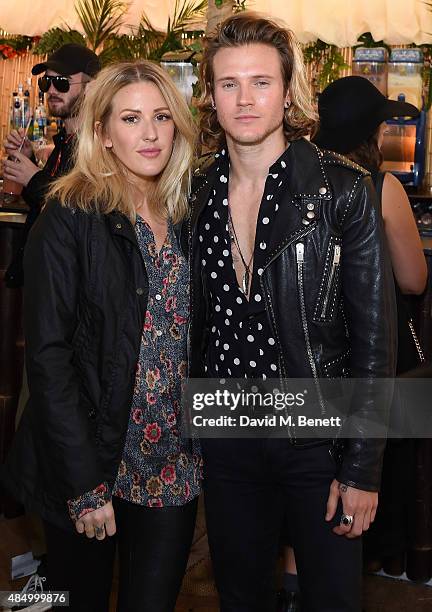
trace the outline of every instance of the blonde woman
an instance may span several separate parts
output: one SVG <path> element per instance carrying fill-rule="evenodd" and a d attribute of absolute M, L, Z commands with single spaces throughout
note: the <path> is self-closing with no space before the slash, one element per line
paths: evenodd
<path fill-rule="evenodd" d="M 50 590 L 69 590 L 72 610 L 99 612 L 108 611 L 114 553 L 118 544 L 120 575 L 118 610 L 164 612 L 174 611 L 193 533 L 200 482 L 201 458 L 195 444 L 180 437 L 180 386 L 186 371 L 186 334 L 189 311 L 188 266 L 179 244 L 179 225 L 186 213 L 196 131 L 187 107 L 167 75 L 154 63 L 142 61 L 106 67 L 97 77 L 84 101 L 75 169 L 53 185 L 49 201 L 31 233 L 25 255 L 25 329 L 30 398 L 2 477 L 17 499 L 43 516 L 47 538 Z"/>

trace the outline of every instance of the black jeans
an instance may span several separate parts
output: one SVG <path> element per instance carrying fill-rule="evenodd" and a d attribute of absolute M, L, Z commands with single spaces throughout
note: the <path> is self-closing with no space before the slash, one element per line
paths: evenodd
<path fill-rule="evenodd" d="M 45 522 L 48 558 L 48 581 L 50 590 L 66 590 L 70 592 L 70 612 L 108 612 L 115 553 L 118 545 L 120 575 L 119 580 L 119 593 L 117 611 L 122 612 L 173 612 L 184 574 L 193 535 L 197 508 L 197 499 L 178 507 L 150 508 L 113 498 L 117 531 L 115 536 L 98 541 L 79 534 L 65 531 Z"/>
<path fill-rule="evenodd" d="M 341 506 L 331 523 L 325 522 L 326 506 L 330 484 L 335 475 L 336 465 L 329 452 L 330 446 L 328 442 L 301 448 L 293 447 L 287 439 L 260 440 L 202 440 L 205 473 L 204 484 L 208 535 L 216 582 L 221 602 L 221 612 L 275 612 L 274 571 L 276 564 L 280 534 L 283 525 L 288 525 L 297 563 L 302 601 L 302 612 L 361 612 L 361 539 L 348 539 L 334 534 L 331 529 L 340 522 Z"/>

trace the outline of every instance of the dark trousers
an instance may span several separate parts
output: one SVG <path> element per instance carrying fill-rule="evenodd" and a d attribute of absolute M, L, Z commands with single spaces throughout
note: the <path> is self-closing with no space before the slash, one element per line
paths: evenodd
<path fill-rule="evenodd" d="M 205 473 L 204 484 L 208 535 L 216 582 L 221 602 L 221 612 L 275 612 L 274 570 L 276 565 L 280 536 L 283 525 L 288 525 L 297 563 L 302 601 L 302 612 L 361 612 L 361 539 L 349 539 L 334 534 L 331 529 L 340 522 L 341 506 L 331 523 L 325 522 L 326 506 L 330 485 L 336 471 L 336 465 L 329 452 L 330 443 L 300 448 L 293 447 L 287 439 L 267 440 L 202 440 Z"/>
<path fill-rule="evenodd" d="M 140 506 L 114 498 L 114 506 L 117 532 L 115 536 L 98 541 L 79 534 L 65 531 L 45 522 L 48 558 L 48 581 L 50 590 L 66 590 L 70 592 L 70 612 L 108 612 L 115 553 L 118 545 L 119 569 L 119 593 L 117 611 L 122 612 L 173 612 L 184 574 L 193 535 L 197 508 L 197 499 L 183 506 L 175 507 L 151 508 Z"/>

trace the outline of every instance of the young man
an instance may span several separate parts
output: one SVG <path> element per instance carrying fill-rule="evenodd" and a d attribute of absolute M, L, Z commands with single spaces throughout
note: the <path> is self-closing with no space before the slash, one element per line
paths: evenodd
<path fill-rule="evenodd" d="M 19 286 L 23 283 L 22 266 L 23 249 L 29 231 L 40 211 L 50 184 L 56 178 L 67 172 L 70 167 L 75 136 L 77 128 L 77 117 L 81 99 L 87 85 L 100 69 L 100 63 L 96 54 L 82 45 L 72 43 L 64 45 L 49 56 L 47 60 L 34 66 L 32 70 L 33 76 L 46 72 L 38 81 L 40 90 L 47 94 L 49 115 L 63 119 L 64 127 L 53 138 L 55 145 L 42 171 L 37 165 L 29 139 L 25 140 L 20 152 L 18 152 L 25 130 L 13 130 L 4 141 L 6 153 L 17 160 L 5 159 L 3 173 L 5 178 L 18 182 L 24 186 L 22 197 L 30 208 L 24 229 L 23 243 L 6 273 L 6 281 L 9 286 Z"/>
<path fill-rule="evenodd" d="M 307 378 L 351 376 L 357 378 L 391 377 L 394 373 L 394 302 L 389 264 L 382 245 L 379 218 L 368 173 L 343 158 L 323 152 L 303 138 L 315 123 L 301 53 L 291 33 L 276 23 L 250 13 L 242 13 L 227 19 L 209 41 L 202 62 L 203 91 L 201 125 L 203 144 L 218 152 L 195 173 L 190 228 L 192 283 L 190 346 L 190 377 Z M 295 550 L 304 611 L 357 612 L 361 610 L 361 535 L 375 517 L 384 441 L 365 438 L 359 429 L 358 438 L 346 440 L 339 463 L 332 441 L 299 439 L 292 430 L 289 439 L 203 439 L 207 527 L 222 612 L 274 612 L 273 574 L 282 524 L 286 520 Z M 358 417 L 375 414 L 374 394 L 365 392 L 351 407 Z"/>

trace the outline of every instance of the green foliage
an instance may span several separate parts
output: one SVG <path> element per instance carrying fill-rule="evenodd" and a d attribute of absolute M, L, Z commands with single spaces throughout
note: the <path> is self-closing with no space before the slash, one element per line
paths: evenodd
<path fill-rule="evenodd" d="M 338 48 L 319 39 L 317 41 L 306 46 L 303 51 L 304 59 L 306 64 L 312 64 L 314 73 L 314 83 L 316 91 L 320 92 L 330 83 L 339 78 L 342 70 L 349 67 L 344 61 L 343 57 Z"/>
<path fill-rule="evenodd" d="M 107 39 L 116 34 L 123 23 L 123 15 L 126 10 L 127 5 L 120 0 L 79 0 L 75 7 L 77 13 L 83 27 L 90 48 L 95 51 L 99 50 Z"/>
<path fill-rule="evenodd" d="M 69 43 L 75 43 L 85 45 L 86 43 L 84 36 L 77 31 L 70 29 L 66 25 L 67 29 L 63 29 L 59 27 L 53 28 L 47 31 L 41 38 L 38 43 L 34 46 L 33 51 L 34 54 L 47 54 L 51 53 L 63 45 Z"/>

